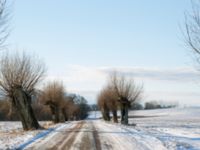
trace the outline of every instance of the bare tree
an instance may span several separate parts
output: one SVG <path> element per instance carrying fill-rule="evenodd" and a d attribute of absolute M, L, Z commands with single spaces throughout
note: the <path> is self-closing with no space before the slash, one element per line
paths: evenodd
<path fill-rule="evenodd" d="M 78 114 L 78 119 L 85 119 L 88 115 L 89 110 L 89 106 L 87 100 L 82 96 L 79 95 L 77 96 L 78 100 L 76 101 L 76 105 L 77 105 L 79 109 Z"/>
<path fill-rule="evenodd" d="M 112 87 L 108 85 L 105 87 L 104 87 L 98 96 L 98 106 L 100 107 L 104 120 L 105 120 L 109 121 L 110 119 L 110 110 L 113 114 L 113 120 L 116 124 L 118 122 L 117 115 L 118 104 L 117 100 L 117 96 Z"/>
<path fill-rule="evenodd" d="M 68 120 L 78 120 L 85 119 L 87 117 L 89 109 L 89 107 L 87 103 L 87 100 L 82 96 L 75 94 L 70 94 L 66 96 L 65 95 L 65 100 L 63 105 L 62 103 L 62 110 L 64 115 L 66 119 L 65 118 L 66 122 Z"/>
<path fill-rule="evenodd" d="M 71 103 L 70 102 L 65 100 L 66 99 L 66 97 L 62 103 L 61 108 L 61 110 L 65 121 L 68 121 L 69 119 L 68 111 L 67 111 L 69 108 Z"/>
<path fill-rule="evenodd" d="M 130 108 L 131 104 L 135 102 L 141 98 L 141 95 L 143 90 L 143 86 L 137 86 L 133 79 L 124 78 L 126 77 L 124 76 L 119 74 L 115 72 L 116 73 L 111 74 L 110 78 L 110 82 L 109 84 L 113 89 L 117 96 L 118 97 L 117 100 L 120 104 L 121 114 L 121 123 L 127 125 L 128 123 L 128 109 Z"/>
<path fill-rule="evenodd" d="M 76 110 L 74 102 L 75 96 L 76 95 L 71 96 L 67 95 L 66 97 L 65 95 L 65 99 L 62 106 L 62 111 L 64 115 L 65 119 L 65 121 L 72 120 L 74 120 L 74 111 Z"/>
<path fill-rule="evenodd" d="M 113 115 L 113 121 L 116 123 L 118 123 L 118 119 L 117 112 L 119 103 L 118 103 L 117 99 L 117 95 L 113 89 L 111 88 L 113 87 L 107 86 L 107 92 L 105 94 L 107 98 L 106 104 L 107 102 L 108 107 L 112 113 Z"/>
<path fill-rule="evenodd" d="M 7 0 L 0 0 L 0 50 L 3 46 L 4 48 L 4 43 L 7 38 L 9 34 L 8 29 L 8 20 L 10 19 L 9 14 L 11 13 L 8 13 L 7 2 Z"/>
<path fill-rule="evenodd" d="M 25 130 L 32 129 L 38 129 L 39 125 L 37 120 L 32 109 L 31 103 L 32 95 L 34 91 L 37 84 L 42 78 L 44 76 L 45 70 L 43 63 L 37 59 L 33 59 L 33 58 L 25 54 L 21 55 L 17 53 L 12 55 L 6 54 L 6 55 L 2 57 L 0 64 L 0 86 L 1 94 L 9 98 L 13 106 L 16 110 L 21 120 L 23 127 Z"/>
<path fill-rule="evenodd" d="M 97 103 L 100 109 L 104 120 L 106 121 L 110 121 L 110 110 L 107 102 L 107 98 L 105 92 L 106 94 L 106 90 L 103 89 L 99 94 L 97 98 Z"/>
<path fill-rule="evenodd" d="M 185 15 L 185 21 L 184 25 L 185 27 L 185 31 L 183 35 L 184 35 L 185 42 L 190 49 L 196 54 L 198 62 L 200 61 L 200 0 L 196 0 L 198 1 L 191 1 L 192 7 L 192 12 L 186 12 Z"/>
<path fill-rule="evenodd" d="M 63 85 L 62 82 L 54 81 L 52 82 L 50 82 L 44 87 L 43 92 L 41 95 L 41 100 L 44 104 L 49 106 L 51 110 L 52 115 L 52 119 L 54 123 L 57 123 L 65 120 L 62 119 L 62 113 L 63 103 L 65 96 L 65 90 Z"/>

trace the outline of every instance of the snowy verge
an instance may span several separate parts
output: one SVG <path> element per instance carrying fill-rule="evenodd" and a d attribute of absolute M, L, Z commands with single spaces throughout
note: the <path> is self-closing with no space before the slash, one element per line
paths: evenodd
<path fill-rule="evenodd" d="M 37 139 L 47 135 L 48 134 L 61 126 L 61 124 L 57 124 L 57 125 L 50 123 L 52 122 L 46 121 L 40 122 L 41 125 L 48 129 L 40 130 L 36 130 L 24 131 L 22 128 L 21 122 L 16 121 L 14 122 L 0 122 L 0 150 L 7 149 L 22 149 L 29 144 Z"/>

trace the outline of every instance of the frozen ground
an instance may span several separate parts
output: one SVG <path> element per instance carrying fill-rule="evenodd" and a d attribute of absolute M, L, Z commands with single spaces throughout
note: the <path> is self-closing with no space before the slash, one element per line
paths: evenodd
<path fill-rule="evenodd" d="M 35 137 L 38 133 L 48 131 L 46 130 L 27 131 L 23 131 L 22 128 L 21 122 L 15 121 L 11 122 L 0 122 L 0 150 L 9 149 L 14 149 L 18 146 Z M 50 122 L 40 122 L 41 125 L 47 128 L 52 128 L 60 125 L 54 125 Z"/>
<path fill-rule="evenodd" d="M 130 119 L 130 124 L 133 123 L 137 123 L 136 127 L 133 128 L 138 131 L 142 134 L 148 135 L 156 138 L 160 140 L 164 145 L 167 149 L 189 149 L 191 150 L 195 149 L 200 149 L 200 108 L 187 108 L 183 109 L 179 108 L 180 109 L 168 109 L 160 110 L 138 111 L 129 113 L 132 115 L 139 116 L 149 116 L 151 117 L 141 118 L 134 118 Z"/>
<path fill-rule="evenodd" d="M 11 149 L 17 148 L 22 149 L 55 149 L 92 150 L 164 150 L 168 149 L 173 150 L 183 150 L 187 149 L 192 150 L 200 150 L 200 108 L 187 108 L 185 109 L 172 109 L 154 110 L 130 112 L 130 124 L 136 124 L 136 126 L 128 125 L 130 126 L 123 126 L 123 125 L 105 122 L 99 119 L 102 115 L 98 112 L 92 112 L 88 119 L 83 121 L 67 122 L 56 126 L 44 131 L 33 131 L 23 132 L 19 123 L 5 122 L 0 123 L 0 149 L 12 148 Z M 10 136 L 12 135 L 16 135 L 18 136 Z"/>

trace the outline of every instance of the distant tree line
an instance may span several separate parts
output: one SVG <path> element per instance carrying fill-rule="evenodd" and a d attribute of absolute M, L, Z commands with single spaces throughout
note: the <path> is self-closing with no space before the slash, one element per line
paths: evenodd
<path fill-rule="evenodd" d="M 177 106 L 177 104 L 169 104 L 156 101 L 149 101 L 151 102 L 146 102 L 144 106 L 144 109 L 162 109 L 169 108 L 173 108 Z"/>
<path fill-rule="evenodd" d="M 141 103 L 136 103 L 132 104 L 130 109 L 133 110 L 139 110 L 154 109 L 162 109 L 169 108 L 173 108 L 178 106 L 178 104 L 175 104 L 174 102 L 174 104 L 166 102 L 158 101 L 147 101 L 149 102 L 145 102 L 144 105 L 140 104 Z"/>

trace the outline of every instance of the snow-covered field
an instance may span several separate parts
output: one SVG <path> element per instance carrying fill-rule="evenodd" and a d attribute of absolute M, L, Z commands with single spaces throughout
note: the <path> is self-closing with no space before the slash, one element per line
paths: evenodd
<path fill-rule="evenodd" d="M 138 124 L 133 128 L 136 130 L 140 132 L 140 134 L 148 135 L 155 138 L 160 140 L 164 145 L 168 149 L 188 149 L 192 150 L 195 149 L 200 149 L 200 108 L 184 108 L 186 109 L 181 108 L 177 109 L 169 109 L 157 110 L 141 111 L 131 112 L 130 115 L 145 116 L 149 116 L 151 117 L 141 118 L 132 118 L 130 119 L 130 123 L 134 123 Z"/>
<path fill-rule="evenodd" d="M 124 126 L 119 123 L 117 124 L 110 122 L 106 122 L 100 119 L 102 113 L 98 112 L 92 112 L 86 121 L 68 122 L 54 126 L 50 125 L 49 130 L 29 131 L 23 131 L 20 122 L 0 122 L 0 149 L 17 149 L 15 148 L 26 149 L 50 148 L 54 148 L 69 149 L 91 149 L 102 150 L 106 149 L 121 150 L 127 150 L 131 149 L 140 150 L 164 150 L 168 149 L 173 150 L 200 150 L 200 108 L 185 108 L 180 109 L 176 108 L 177 109 L 147 110 L 130 112 L 129 126 Z M 43 125 L 49 126 L 46 122 L 42 122 Z M 135 126 L 130 124 L 137 124 Z"/>

